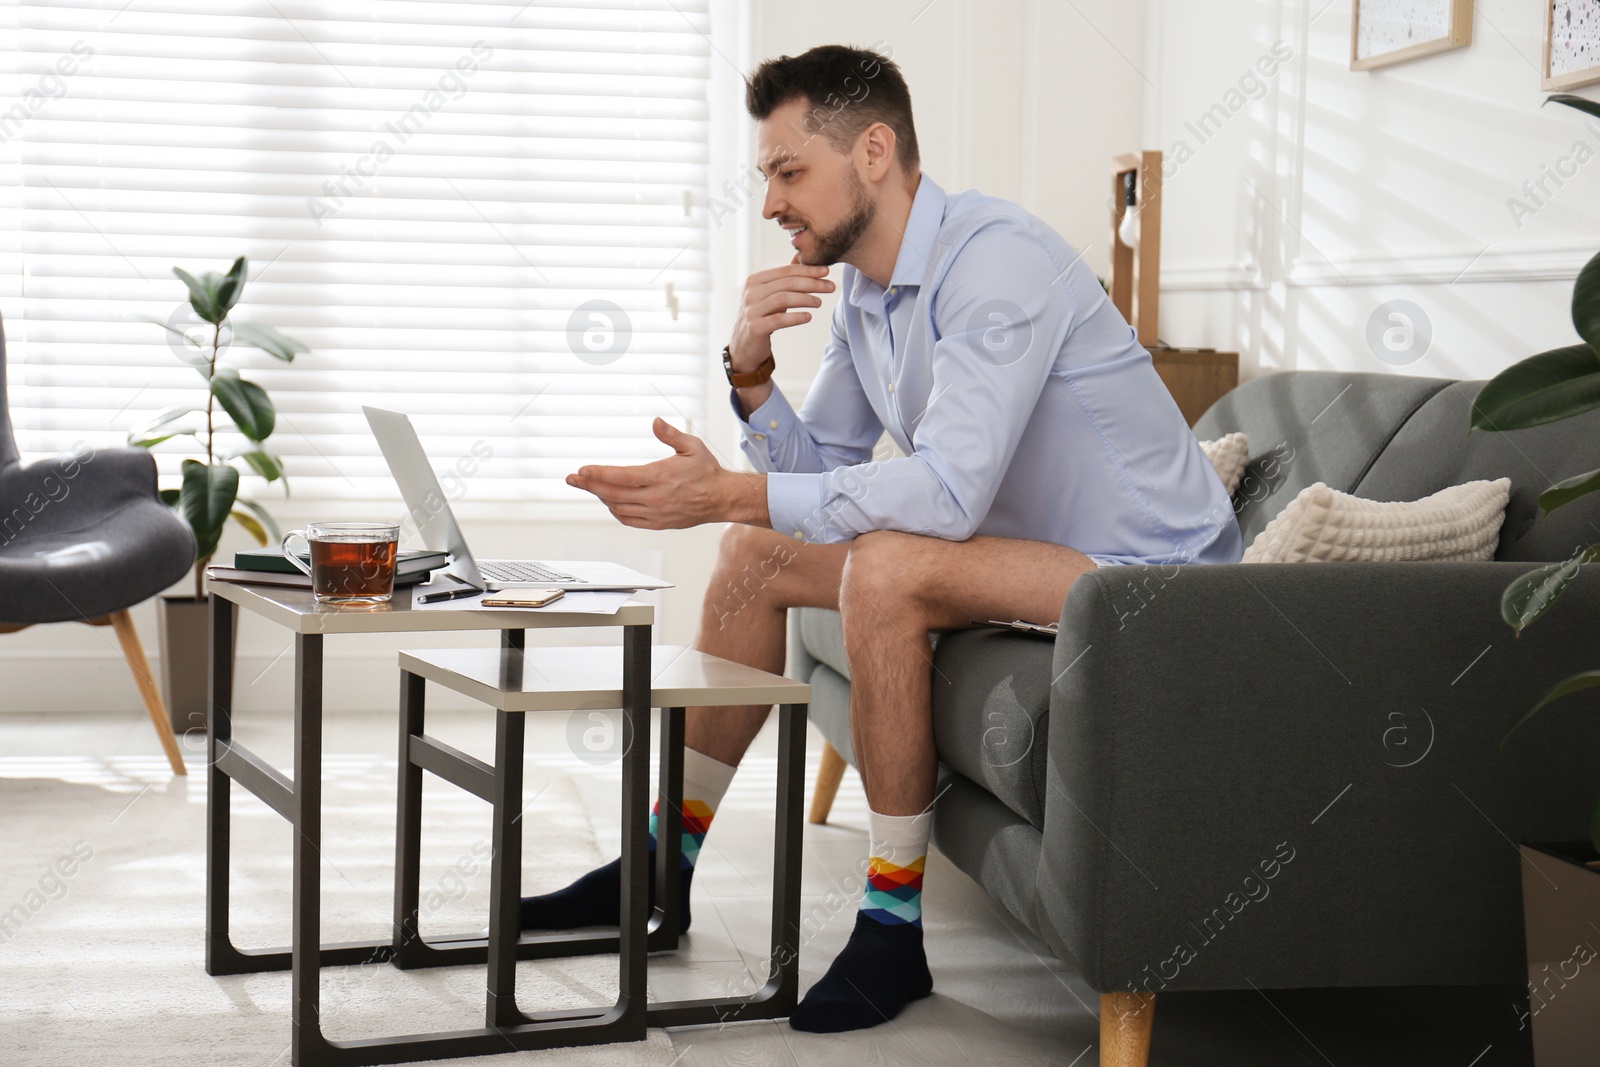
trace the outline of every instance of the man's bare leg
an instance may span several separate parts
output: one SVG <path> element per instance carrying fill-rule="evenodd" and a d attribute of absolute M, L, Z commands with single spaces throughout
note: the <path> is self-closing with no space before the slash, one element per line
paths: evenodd
<path fill-rule="evenodd" d="M 921 923 L 921 891 L 936 768 L 930 703 L 935 676 L 928 631 L 968 627 L 972 621 L 993 618 L 1055 621 L 1071 584 L 1095 563 L 1069 547 L 1006 539 L 976 538 L 960 543 L 890 532 L 877 532 L 857 538 L 849 552 L 839 595 L 845 644 L 851 667 L 851 736 L 868 797 L 871 844 L 866 889 L 847 945 L 790 1016 L 793 1029 L 833 1033 L 875 1026 L 894 1017 L 906 1004 L 932 992 Z"/>
<path fill-rule="evenodd" d="M 722 535 L 717 562 L 703 602 L 701 624 L 693 647 L 701 651 L 779 675 L 785 666 L 787 609 L 791 607 L 839 608 L 840 579 L 849 549 L 844 545 L 806 545 L 768 529 L 731 524 Z M 768 717 L 770 706 L 687 708 L 685 723 L 685 745 L 725 764 L 736 765 Z"/>
<path fill-rule="evenodd" d="M 939 683 L 933 665 L 929 630 L 968 628 L 972 620 L 1001 619 L 1048 623 L 1058 621 L 1067 592 L 1080 574 L 1096 569 L 1095 562 L 1072 548 L 1039 542 L 988 537 L 955 542 L 894 532 L 873 532 L 852 542 L 841 589 L 844 641 L 852 668 L 851 703 L 852 745 L 872 810 L 892 815 L 915 815 L 932 803 L 936 768 L 931 715 L 932 686 Z"/>
<path fill-rule="evenodd" d="M 782 673 L 786 646 L 786 610 L 792 606 L 837 607 L 839 583 L 847 552 L 846 546 L 803 545 L 764 529 L 734 524 L 724 531 L 712 580 L 706 592 L 697 649 L 774 673 Z M 691 925 L 690 887 L 700 843 L 738 762 L 770 713 L 770 705 L 714 708 L 693 707 L 686 711 L 682 864 L 680 868 L 680 931 Z M 620 906 L 620 861 L 612 861 L 555 892 L 522 899 L 521 922 L 524 928 L 557 929 L 616 924 Z M 657 824 L 652 814 L 652 842 Z"/>

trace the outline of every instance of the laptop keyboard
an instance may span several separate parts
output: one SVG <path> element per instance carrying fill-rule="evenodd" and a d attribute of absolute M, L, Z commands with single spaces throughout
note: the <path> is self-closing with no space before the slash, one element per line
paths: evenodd
<path fill-rule="evenodd" d="M 577 582 L 573 576 L 530 561 L 479 561 L 478 565 L 481 574 L 488 580 L 498 582 Z"/>

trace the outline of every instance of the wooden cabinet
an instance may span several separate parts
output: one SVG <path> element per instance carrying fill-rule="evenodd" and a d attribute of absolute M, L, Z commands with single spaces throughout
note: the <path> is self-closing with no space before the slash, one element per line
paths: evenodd
<path fill-rule="evenodd" d="M 1238 385 L 1238 354 L 1207 349 L 1150 348 L 1155 369 L 1176 401 L 1187 422 L 1191 427 L 1212 403 Z"/>

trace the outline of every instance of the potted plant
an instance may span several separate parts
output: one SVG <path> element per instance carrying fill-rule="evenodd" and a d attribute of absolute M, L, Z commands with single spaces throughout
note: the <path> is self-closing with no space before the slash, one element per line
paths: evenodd
<path fill-rule="evenodd" d="M 1520 844 L 1530 1000 L 1523 1024 L 1532 1023 L 1536 1062 L 1542 1064 L 1589 1063 L 1600 1040 L 1600 1015 L 1593 1010 L 1600 979 L 1596 948 L 1600 942 L 1590 921 L 1600 913 L 1600 804 L 1589 814 L 1589 841 Z M 1597 253 L 1581 270 L 1574 285 L 1571 312 L 1581 343 L 1530 356 L 1499 373 L 1483 387 L 1473 405 L 1470 428 L 1503 432 L 1557 421 L 1600 407 L 1600 257 Z M 1516 634 L 1539 618 L 1562 594 L 1585 564 L 1600 558 L 1599 541 L 1561 562 L 1543 566 L 1517 578 L 1503 590 L 1501 616 Z M 1600 489 L 1600 469 L 1560 481 L 1539 495 L 1541 516 Z M 1589 670 L 1557 681 L 1509 728 L 1500 745 L 1547 704 L 1600 683 L 1600 670 Z M 1547 98 L 1600 118 L 1600 103 L 1565 93 Z"/>
<path fill-rule="evenodd" d="M 263 546 L 279 541 L 277 526 L 263 506 L 238 497 L 240 462 L 269 482 L 281 482 L 288 493 L 281 459 L 265 448 L 275 426 L 276 410 L 264 390 L 219 360 L 233 342 L 255 347 L 286 363 L 309 348 L 269 327 L 230 319 L 230 313 L 243 294 L 248 261 L 241 255 L 226 274 L 205 271 L 197 277 L 180 268 L 172 268 L 189 290 L 189 306 L 208 328 L 206 341 L 196 346 L 184 330 L 168 322 L 157 322 L 183 342 L 172 349 L 206 382 L 205 404 L 178 405 L 162 411 L 129 432 L 128 444 L 148 448 L 177 437 L 190 436 L 204 447 L 203 457 L 182 460 L 180 487 L 161 489 L 161 498 L 183 516 L 195 534 L 194 596 L 159 598 L 158 613 L 163 692 L 175 731 L 204 728 L 207 703 L 207 603 L 203 574 L 230 519 Z M 232 429 L 245 440 L 224 452 L 219 448 L 218 435 Z"/>

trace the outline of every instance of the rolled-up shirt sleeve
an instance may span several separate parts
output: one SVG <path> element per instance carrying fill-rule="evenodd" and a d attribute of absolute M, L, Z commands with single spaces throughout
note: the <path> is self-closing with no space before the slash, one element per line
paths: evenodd
<path fill-rule="evenodd" d="M 769 477 L 769 503 L 775 528 L 790 534 L 802 529 L 806 541 L 837 543 L 874 530 L 895 530 L 957 541 L 971 537 L 986 517 L 1075 317 L 1068 285 L 1056 284 L 1074 264 L 1059 263 L 1047 247 L 1014 221 L 1000 221 L 971 235 L 936 294 L 932 313 L 939 335 L 932 351 L 932 387 L 919 422 L 909 429 L 912 447 L 908 456 L 870 462 L 865 454 L 851 466 L 831 466 L 822 473 Z M 800 523 L 789 508 L 814 507 L 810 525 Z M 808 396 L 802 419 L 809 426 L 814 409 Z"/>

